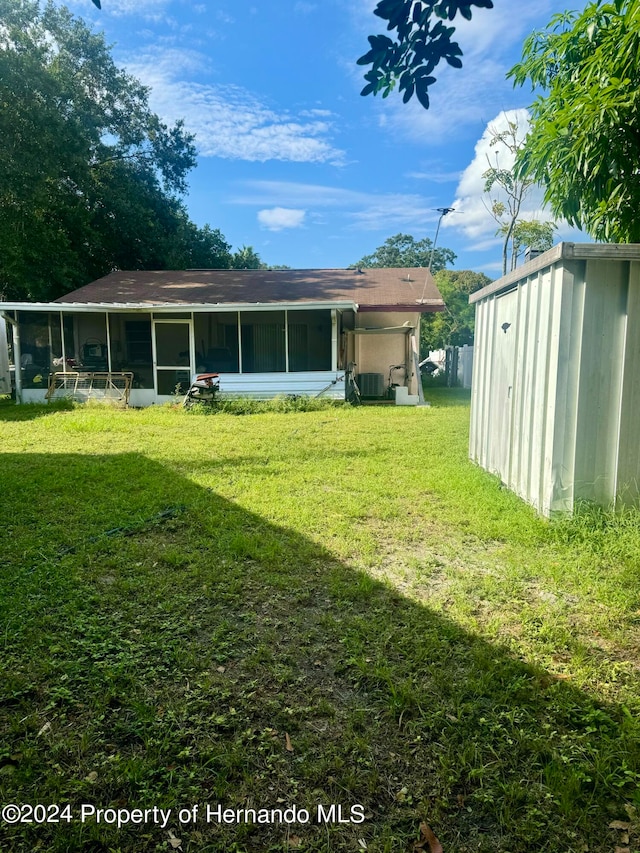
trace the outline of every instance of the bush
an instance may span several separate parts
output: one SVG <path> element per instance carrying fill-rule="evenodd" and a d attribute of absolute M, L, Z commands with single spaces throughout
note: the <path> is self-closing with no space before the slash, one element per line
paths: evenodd
<path fill-rule="evenodd" d="M 186 411 L 195 414 L 221 414 L 244 415 L 271 413 L 309 412 L 343 407 L 348 404 L 344 401 L 327 398 L 310 397 L 303 395 L 281 395 L 267 400 L 261 400 L 245 397 L 228 397 L 220 396 L 214 405 L 197 403 L 188 407 Z"/>

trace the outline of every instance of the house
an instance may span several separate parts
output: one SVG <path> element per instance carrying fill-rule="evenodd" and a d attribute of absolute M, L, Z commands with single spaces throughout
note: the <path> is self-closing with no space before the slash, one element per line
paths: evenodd
<path fill-rule="evenodd" d="M 45 400 L 50 375 L 57 373 L 73 376 L 131 375 L 130 403 L 136 407 L 167 402 L 187 387 L 193 375 L 200 372 L 219 372 L 223 394 L 268 398 L 280 394 L 345 397 L 345 369 L 354 362 L 365 393 L 381 397 L 389 385 L 406 386 L 410 395 L 418 392 L 417 362 L 421 313 L 444 310 L 444 303 L 429 271 L 422 268 L 399 269 L 221 270 L 149 271 L 117 271 L 49 303 L 0 303 L 0 314 L 11 324 L 16 365 L 16 393 L 23 402 Z"/>
<path fill-rule="evenodd" d="M 640 494 L 640 443 L 637 436 L 640 417 L 640 244 L 616 245 L 561 243 L 513 272 L 471 295 L 470 302 L 477 304 L 469 456 L 483 467 L 499 475 L 504 483 L 544 515 L 570 511 L 579 499 L 605 505 L 637 502 Z"/>

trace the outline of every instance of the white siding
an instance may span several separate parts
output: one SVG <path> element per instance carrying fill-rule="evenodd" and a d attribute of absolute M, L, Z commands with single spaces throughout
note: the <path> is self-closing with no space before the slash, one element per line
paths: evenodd
<path fill-rule="evenodd" d="M 220 374 L 220 390 L 222 396 L 251 397 L 257 399 L 266 399 L 281 395 L 318 396 L 334 399 L 345 399 L 344 371 L 315 371 L 313 372 L 277 373 Z"/>
<path fill-rule="evenodd" d="M 622 502 L 632 502 L 640 492 L 640 432 L 639 428 L 640 416 L 640 261 L 630 263 L 626 335 L 623 370 L 617 478 L 617 490 Z"/>

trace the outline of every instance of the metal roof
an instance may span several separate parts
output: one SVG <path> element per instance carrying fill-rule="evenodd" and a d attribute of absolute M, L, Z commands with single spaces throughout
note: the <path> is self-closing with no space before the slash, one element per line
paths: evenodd
<path fill-rule="evenodd" d="M 542 254 L 481 289 L 471 294 L 469 298 L 469 304 L 475 304 L 483 299 L 514 287 L 519 281 L 561 260 L 613 260 L 640 261 L 640 244 L 610 244 L 561 242 Z"/>

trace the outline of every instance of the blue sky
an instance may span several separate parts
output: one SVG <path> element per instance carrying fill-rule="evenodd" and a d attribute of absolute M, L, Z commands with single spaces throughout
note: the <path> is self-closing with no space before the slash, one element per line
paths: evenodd
<path fill-rule="evenodd" d="M 225 0 L 102 0 L 102 12 L 88 0 L 66 0 L 65 5 L 106 36 L 117 62 L 151 87 L 151 107 L 168 122 L 181 118 L 196 136 L 199 155 L 185 203 L 194 222 L 219 228 L 234 248 L 251 244 L 266 263 L 303 267 L 346 267 L 398 232 L 434 239 L 438 216 L 435 207 L 454 206 L 457 210 L 444 219 L 437 243 L 458 253 L 455 268 L 480 270 L 495 278 L 501 268 L 501 243 L 495 236 L 496 225 L 482 203 L 482 172 L 487 168 L 488 124 L 501 129 L 505 111 L 524 110 L 534 97 L 529 89 L 515 90 L 504 74 L 520 57 L 522 42 L 533 29 L 544 27 L 553 14 L 568 8 L 554 0 L 496 0 L 493 10 L 476 10 L 471 22 L 460 21 L 457 32 L 464 53 L 462 70 L 439 66 L 429 111 L 394 94 L 387 99 L 359 96 L 365 70 L 355 62 L 368 48 L 367 35 L 385 31 L 383 22 L 373 14 L 375 0 L 264 0 L 242 3 Z M 533 192 L 527 204 L 527 217 L 540 216 L 540 194 Z M 561 227 L 558 238 L 587 240 L 577 232 Z M 526 113 L 519 112 L 519 122 L 526 127 Z"/>

